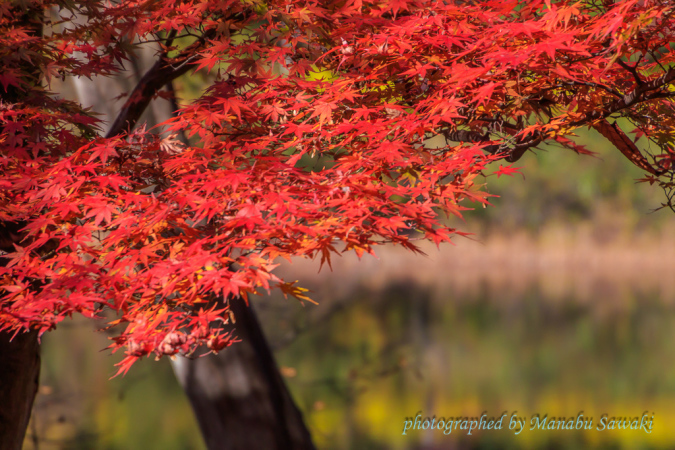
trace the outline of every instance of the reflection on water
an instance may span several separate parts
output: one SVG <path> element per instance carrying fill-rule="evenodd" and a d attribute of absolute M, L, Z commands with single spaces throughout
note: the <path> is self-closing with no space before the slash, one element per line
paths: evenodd
<path fill-rule="evenodd" d="M 609 447 L 673 447 L 675 432 L 670 425 L 675 422 L 675 310 L 653 298 L 635 299 L 641 306 L 631 311 L 608 315 L 595 315 L 590 307 L 558 302 L 552 305 L 535 288 L 517 304 L 502 305 L 499 298 L 481 296 L 456 303 L 449 294 L 445 301 L 435 301 L 426 293 L 407 283 L 376 292 L 362 292 L 353 296 L 352 305 L 332 314 L 323 326 L 310 329 L 279 354 L 279 362 L 298 370 L 290 383 L 322 448 L 489 448 L 494 444 L 547 449 L 555 442 L 557 448 Z M 580 411 L 598 420 L 602 414 L 633 417 L 647 411 L 655 413 L 656 427 L 651 435 L 637 431 L 529 431 L 529 427 L 518 436 L 508 431 L 483 431 L 470 437 L 460 431 L 445 437 L 440 431 L 415 431 L 401 437 L 404 418 L 422 411 L 424 416 L 479 416 L 484 410 L 491 416 L 518 410 L 520 415 L 576 416 Z"/>
<path fill-rule="evenodd" d="M 461 288 L 462 280 L 448 277 L 444 283 L 434 285 L 396 276 L 396 271 L 387 269 L 390 278 L 374 284 L 359 281 L 358 276 L 335 269 L 330 286 L 322 277 L 312 282 L 321 306 L 298 306 L 280 298 L 260 298 L 257 303 L 284 374 L 320 448 L 426 448 L 672 448 L 675 443 L 675 305 L 672 290 L 624 279 L 603 278 L 599 283 L 569 275 L 563 284 L 586 283 L 583 293 L 574 289 L 551 290 L 550 279 L 533 278 L 517 288 L 481 281 L 471 292 Z M 108 381 L 116 357 L 98 351 L 107 345 L 103 336 L 91 334 L 90 325 L 73 324 L 45 337 L 42 391 L 38 399 L 37 416 L 32 431 L 40 441 L 40 449 L 181 449 L 204 448 L 190 409 L 172 376 L 168 362 L 143 361 L 125 377 Z M 519 415 L 576 416 L 581 410 L 597 422 L 602 414 L 635 417 L 646 411 L 655 413 L 654 431 L 613 431 L 525 430 L 517 436 L 510 430 L 472 432 L 455 430 L 447 437 L 440 430 L 412 431 L 402 437 L 404 418 L 417 414 L 441 417 L 478 416 L 485 410 L 490 417 L 517 410 Z"/>

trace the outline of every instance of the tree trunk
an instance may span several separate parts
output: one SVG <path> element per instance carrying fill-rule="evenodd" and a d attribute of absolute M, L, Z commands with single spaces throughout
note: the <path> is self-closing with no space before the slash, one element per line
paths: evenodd
<path fill-rule="evenodd" d="M 39 345 L 36 330 L 25 333 L 20 333 L 13 340 L 11 334 L 4 332 L 0 332 L 0 450 L 17 450 L 21 449 L 31 413 L 33 402 L 38 389 L 40 366 Z"/>
<path fill-rule="evenodd" d="M 212 354 L 192 360 L 181 357 L 172 362 L 174 371 L 190 400 L 195 412 L 207 446 L 209 450 L 288 449 L 314 449 L 311 437 L 304 423 L 302 415 L 296 406 L 282 378 L 253 309 L 238 298 L 231 301 L 230 305 L 236 319 L 234 327 L 237 337 L 243 340 L 216 354 Z"/>

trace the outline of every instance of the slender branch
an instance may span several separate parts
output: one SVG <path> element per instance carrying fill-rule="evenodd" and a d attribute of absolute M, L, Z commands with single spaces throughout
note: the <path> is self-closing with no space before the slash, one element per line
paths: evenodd
<path fill-rule="evenodd" d="M 195 66 L 199 56 L 199 52 L 204 46 L 207 40 L 215 35 L 215 30 L 211 29 L 204 33 L 203 37 L 172 58 L 167 57 L 167 50 L 164 50 L 159 59 L 140 80 L 121 109 L 105 138 L 113 137 L 133 128 L 148 105 L 158 91 L 163 87 Z"/>
<path fill-rule="evenodd" d="M 164 51 L 169 51 L 169 50 L 173 45 L 174 39 L 175 39 L 177 35 L 177 31 L 175 30 L 171 30 L 168 34 L 164 43 Z"/>
<path fill-rule="evenodd" d="M 675 80 L 675 68 L 671 68 L 662 76 L 649 82 L 644 83 L 636 87 L 630 94 L 626 95 L 620 100 L 611 105 L 608 109 L 608 113 L 604 117 L 636 104 L 657 97 L 646 95 L 650 92 L 666 86 Z"/>
<path fill-rule="evenodd" d="M 477 143 L 487 141 L 488 139 L 486 135 L 475 132 L 461 130 L 455 131 L 446 131 L 444 134 L 446 138 L 451 141 L 464 142 L 470 142 Z"/>
<path fill-rule="evenodd" d="M 574 80 L 576 81 L 561 81 L 555 88 L 566 86 L 585 86 L 604 90 L 614 96 L 621 98 L 622 94 L 618 91 L 607 86 L 600 84 L 592 82 L 586 82 L 580 81 Z"/>
<path fill-rule="evenodd" d="M 641 81 L 630 94 L 625 95 L 604 107 L 595 110 L 585 115 L 580 119 L 569 124 L 574 127 L 600 122 L 613 114 L 643 102 L 668 96 L 662 92 L 653 92 L 675 81 L 675 68 L 672 68 L 660 77 L 648 82 Z M 521 139 L 515 146 L 510 147 L 508 143 L 487 146 L 484 150 L 493 154 L 501 152 L 506 153 L 505 160 L 511 162 L 518 161 L 528 149 L 535 147 L 545 140 L 545 135 L 541 132 L 535 132 L 531 139 L 525 141 Z M 456 131 L 443 133 L 447 139 L 453 141 L 481 143 L 489 140 L 489 136 L 475 132 Z M 634 164 L 638 160 L 634 157 L 628 157 Z M 643 164 L 635 164 L 643 168 Z M 602 125 L 604 129 L 609 129 Z"/>
<path fill-rule="evenodd" d="M 634 78 L 638 86 L 639 86 L 645 83 L 644 82 L 639 75 L 637 71 L 637 67 L 639 63 L 639 61 L 633 66 L 628 65 L 628 64 L 620 59 L 618 59 L 617 64 L 633 75 Z"/>
<path fill-rule="evenodd" d="M 443 132 L 444 137 L 445 135 L 446 140 L 460 142 L 464 142 L 481 143 L 490 141 L 488 134 L 482 134 L 475 132 L 463 130 L 451 131 L 447 130 Z M 498 145 L 488 145 L 482 149 L 489 153 L 495 153 L 499 150 L 500 146 Z"/>
<path fill-rule="evenodd" d="M 606 120 L 602 120 L 593 127 L 614 145 L 628 159 L 636 166 L 654 175 L 659 176 L 663 173 L 658 171 L 653 168 L 639 150 L 635 144 L 619 127 L 616 123 L 611 124 Z"/>
<path fill-rule="evenodd" d="M 656 50 L 651 50 L 653 51 L 649 51 L 649 53 L 652 57 L 654 60 L 664 72 L 667 72 L 667 70 L 661 63 L 656 55 Z"/>
<path fill-rule="evenodd" d="M 638 86 L 629 94 L 603 108 L 595 110 L 587 114 L 581 119 L 569 124 L 574 127 L 593 123 L 606 118 L 615 113 L 640 103 L 653 99 L 663 97 L 663 93 L 650 93 L 669 84 L 675 80 L 675 68 L 671 68 L 670 70 L 660 77 L 649 82 L 644 83 Z M 512 148 L 509 155 L 505 159 L 510 162 L 518 161 L 527 149 L 534 147 L 542 142 L 545 138 L 541 132 L 538 132 L 533 139 L 525 143 L 519 144 Z M 509 151 L 505 147 L 502 151 Z M 635 163 L 634 159 L 630 158 L 629 159 Z"/>

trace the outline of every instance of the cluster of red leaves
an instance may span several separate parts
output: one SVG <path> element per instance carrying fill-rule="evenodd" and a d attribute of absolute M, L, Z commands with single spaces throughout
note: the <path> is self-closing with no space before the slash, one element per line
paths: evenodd
<path fill-rule="evenodd" d="M 118 313 L 112 324 L 127 324 L 112 346 L 128 349 L 122 371 L 144 354 L 171 355 L 205 345 L 216 352 L 231 341 L 218 324 L 228 322 L 227 305 L 215 301 L 275 288 L 305 301 L 304 290 L 272 274 L 278 257 L 320 257 L 322 264 L 338 251 L 371 252 L 375 244 L 395 243 L 416 251 L 408 230 L 441 244 L 458 231 L 443 225 L 442 214 L 460 215 L 467 201 L 488 203 L 476 180 L 489 162 L 506 157 L 511 160 L 542 142 L 551 141 L 579 152 L 589 152 L 569 139 L 575 128 L 622 115 L 666 148 L 670 144 L 657 120 L 673 111 L 669 101 L 674 23 L 670 3 L 645 0 L 578 2 L 527 1 L 441 2 L 427 0 L 247 1 L 194 1 L 32 1 L 23 6 L 0 5 L 0 95 L 0 219 L 6 229 L 0 273 L 0 329 L 38 328 L 44 332 L 75 312 L 96 318 L 106 307 Z M 114 74 L 131 55 L 133 39 L 163 41 L 165 59 L 217 74 L 215 83 L 197 100 L 181 108 L 167 126 L 190 139 L 190 146 L 148 133 L 143 127 L 108 138 L 96 137 L 96 121 L 76 104 L 59 99 L 48 91 L 52 78 Z M 424 142 L 437 135 L 445 135 L 445 144 L 431 147 Z M 500 166 L 497 174 L 511 175 L 516 169 Z M 669 152 L 653 160 L 658 169 Z"/>

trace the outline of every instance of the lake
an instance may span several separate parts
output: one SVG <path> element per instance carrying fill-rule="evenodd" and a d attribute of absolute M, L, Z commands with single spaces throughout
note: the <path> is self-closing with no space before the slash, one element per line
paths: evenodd
<path fill-rule="evenodd" d="M 359 262 L 349 256 L 333 260 L 333 270 L 316 273 L 318 265 L 299 262 L 280 268 L 289 280 L 302 279 L 320 305 L 302 304 L 274 295 L 254 299 L 286 380 L 304 414 L 319 448 L 336 449 L 603 448 L 672 448 L 675 442 L 675 312 L 674 245 L 672 239 L 607 245 L 561 233 L 546 235 L 535 246 L 515 236 L 480 243 L 464 240 L 438 254 L 433 247 L 422 248 L 429 256 L 407 256 L 398 250 L 385 248 Z M 36 403 L 36 413 L 25 448 L 32 448 L 34 438 L 42 449 L 204 449 L 189 406 L 173 376 L 168 361 L 142 361 L 124 378 L 109 379 L 119 358 L 101 350 L 109 343 L 89 322 L 75 319 L 44 337 L 42 387 Z M 530 429 L 532 415 L 565 422 L 580 415 L 593 421 L 592 430 Z M 405 421 L 419 415 L 420 419 L 460 419 L 460 425 L 448 435 L 437 429 L 411 429 L 403 436 Z M 501 430 L 461 430 L 462 417 L 479 417 L 485 411 L 487 419 L 507 413 Z M 639 418 L 645 413 L 654 420 L 651 434 L 642 429 L 607 429 L 610 418 Z M 508 429 L 512 414 L 526 419 L 525 429 Z M 598 430 L 603 414 L 606 428 Z"/>

